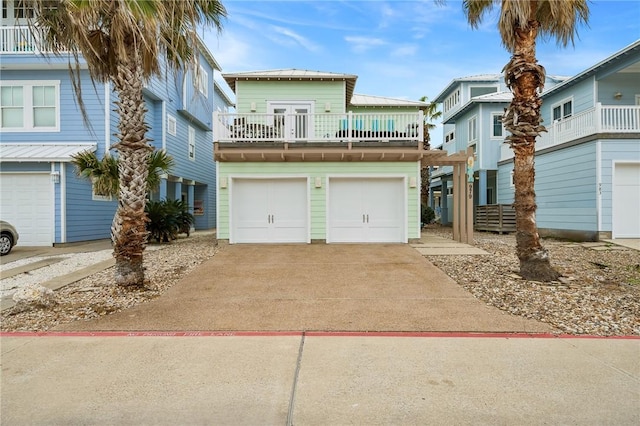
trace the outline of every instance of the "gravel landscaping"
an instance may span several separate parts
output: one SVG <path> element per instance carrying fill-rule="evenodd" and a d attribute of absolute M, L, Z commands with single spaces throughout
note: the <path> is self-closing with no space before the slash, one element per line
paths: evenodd
<path fill-rule="evenodd" d="M 517 275 L 518 261 L 515 255 L 515 235 L 501 235 L 489 233 L 475 233 L 475 245 L 491 254 L 482 256 L 456 255 L 426 257 L 477 298 L 504 311 L 550 324 L 557 333 L 600 335 L 640 335 L 640 251 L 602 244 L 597 248 L 586 244 L 549 240 L 542 242 L 550 253 L 552 263 L 563 276 L 558 282 L 542 283 L 523 280 Z M 148 281 L 145 289 L 125 289 L 112 284 L 113 268 L 108 269 L 55 291 L 52 304 L 45 306 L 18 306 L 4 310 L 0 315 L 1 331 L 47 331 L 62 323 L 93 318 L 123 310 L 157 297 L 195 267 L 215 255 L 217 249 L 214 232 L 198 232 L 187 238 L 181 238 L 169 244 L 159 245 L 153 244 L 145 254 L 145 264 Z M 425 231 L 451 239 L 451 228 L 431 226 Z M 12 289 L 20 285 L 16 279 L 11 282 Z M 48 266 L 37 273 L 45 274 Z"/>

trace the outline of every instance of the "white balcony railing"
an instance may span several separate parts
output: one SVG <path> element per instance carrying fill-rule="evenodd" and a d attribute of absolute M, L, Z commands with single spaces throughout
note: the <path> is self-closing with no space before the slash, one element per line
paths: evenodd
<path fill-rule="evenodd" d="M 547 132 L 543 132 L 536 141 L 536 151 L 558 145 L 592 135 L 603 133 L 640 133 L 640 106 L 602 106 L 599 102 L 595 107 L 554 123 L 547 128 Z M 508 144 L 502 144 L 501 149 L 501 160 L 505 160 L 513 157 L 513 153 Z"/>
<path fill-rule="evenodd" d="M 31 54 L 37 51 L 38 47 L 38 36 L 30 31 L 29 27 L 25 26 L 0 26 L 0 53 L 7 53 L 18 54 L 22 53 L 27 54 Z"/>
<path fill-rule="evenodd" d="M 261 141 L 278 142 L 297 142 L 302 141 L 313 142 L 386 141 L 423 141 L 423 111 L 417 111 L 413 113 L 330 113 L 302 114 L 214 113 L 214 141 L 219 142 L 257 142 Z"/>

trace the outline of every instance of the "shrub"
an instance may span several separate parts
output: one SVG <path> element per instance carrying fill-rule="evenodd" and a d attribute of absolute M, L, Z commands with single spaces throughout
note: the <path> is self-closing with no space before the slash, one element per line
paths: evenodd
<path fill-rule="evenodd" d="M 179 200 L 163 200 L 161 201 L 148 201 L 145 209 L 148 218 L 147 229 L 149 233 L 149 239 L 154 239 L 158 242 L 168 242 L 176 238 L 179 233 L 185 233 L 189 236 L 191 226 L 194 222 L 194 217 L 189 211 L 188 206 L 183 202 Z"/>
<path fill-rule="evenodd" d="M 428 206 L 423 204 L 421 207 L 421 218 L 422 226 L 424 226 L 433 222 L 434 222 L 435 218 L 435 213 L 432 208 Z"/>

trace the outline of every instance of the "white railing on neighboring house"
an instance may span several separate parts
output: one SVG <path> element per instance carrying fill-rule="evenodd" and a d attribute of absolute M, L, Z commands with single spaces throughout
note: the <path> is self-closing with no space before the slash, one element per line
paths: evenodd
<path fill-rule="evenodd" d="M 640 106 L 604 106 L 598 103 L 595 108 L 589 109 L 562 120 L 558 121 L 547 127 L 547 132 L 543 132 L 536 141 L 536 151 L 558 145 L 592 135 L 603 133 L 640 133 Z M 508 144 L 502 144 L 501 149 L 501 160 L 512 158 L 513 153 Z"/>
<path fill-rule="evenodd" d="M 21 53 L 28 54 L 33 53 L 38 51 L 38 36 L 30 31 L 29 27 L 25 26 L 0 26 L 0 53 L 8 53 L 17 54 Z"/>
<path fill-rule="evenodd" d="M 258 142 L 262 141 L 287 142 L 304 141 L 308 142 L 371 141 L 423 141 L 423 111 L 417 111 L 413 113 L 330 113 L 272 114 L 250 113 L 214 113 L 214 141 L 219 142 Z"/>

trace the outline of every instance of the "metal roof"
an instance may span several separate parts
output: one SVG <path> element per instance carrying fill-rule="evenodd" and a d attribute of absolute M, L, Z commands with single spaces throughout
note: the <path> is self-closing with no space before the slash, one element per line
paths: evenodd
<path fill-rule="evenodd" d="M 493 103 L 494 104 L 508 104 L 512 101 L 513 96 L 512 92 L 508 91 L 501 92 L 491 93 L 474 97 L 464 105 L 444 122 L 443 124 L 455 123 L 456 118 L 467 112 L 472 106 L 478 104 L 482 103 L 487 104 Z"/>
<path fill-rule="evenodd" d="M 442 103 L 449 92 L 461 82 L 499 82 L 502 78 L 502 74 L 480 74 L 482 75 L 469 76 L 465 77 L 455 78 L 435 97 L 433 101 L 437 103 Z"/>
<path fill-rule="evenodd" d="M 580 73 L 562 82 L 543 92 L 541 96 L 544 97 L 550 93 L 554 93 L 577 83 L 597 73 L 604 68 L 608 66 L 614 66 L 627 61 L 634 56 L 640 54 L 640 40 L 637 40 L 624 48 Z M 628 72 L 640 72 L 640 62 L 635 62 L 635 64 L 627 66 Z"/>
<path fill-rule="evenodd" d="M 67 162 L 71 161 L 71 156 L 84 151 L 94 152 L 97 148 L 97 144 L 93 143 L 0 143 L 0 162 Z"/>
<path fill-rule="evenodd" d="M 368 95 L 358 94 L 353 94 L 350 104 L 356 106 L 404 106 L 423 108 L 428 106 L 426 102 L 419 101 L 402 99 Z"/>

